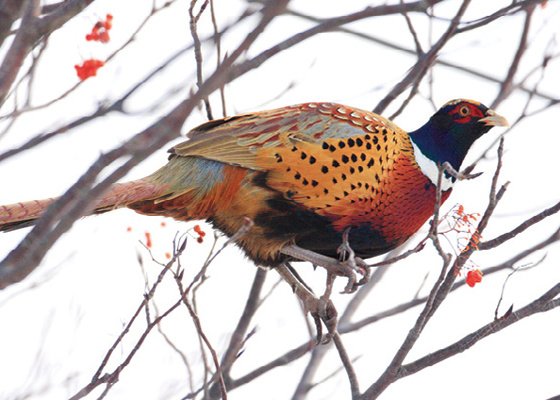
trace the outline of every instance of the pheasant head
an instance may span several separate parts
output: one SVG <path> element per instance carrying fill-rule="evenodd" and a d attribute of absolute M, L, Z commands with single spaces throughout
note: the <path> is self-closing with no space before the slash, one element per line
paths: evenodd
<path fill-rule="evenodd" d="M 434 183 L 437 179 L 437 166 L 447 162 L 456 170 L 459 170 L 464 159 L 473 143 L 495 126 L 509 126 L 506 119 L 482 104 L 472 100 L 458 99 L 447 103 L 436 112 L 427 123 L 417 130 L 409 133 L 415 152 L 416 159 L 421 169 Z"/>

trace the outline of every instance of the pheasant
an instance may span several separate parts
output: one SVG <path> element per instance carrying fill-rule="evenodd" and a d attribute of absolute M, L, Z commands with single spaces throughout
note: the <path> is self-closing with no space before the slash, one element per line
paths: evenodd
<path fill-rule="evenodd" d="M 146 178 L 114 185 L 96 204 L 92 215 L 126 207 L 142 214 L 165 216 L 184 221 L 205 220 L 230 237 L 243 227 L 248 218 L 253 227 L 235 240 L 247 256 L 259 266 L 280 266 L 292 259 L 307 260 L 326 267 L 336 274 L 352 275 L 337 259 L 343 242 L 360 259 L 373 257 L 387 252 L 406 242 L 432 215 L 435 206 L 439 166 L 446 162 L 458 172 L 471 145 L 494 126 L 507 126 L 506 119 L 479 103 L 471 100 L 459 99 L 448 102 L 417 130 L 407 133 L 389 120 L 374 113 L 338 104 L 326 103 L 308 103 L 209 121 L 189 131 L 188 140 L 170 149 L 169 163 Z M 30 226 L 55 199 L 48 199 L 0 206 L 0 232 Z M 455 177 L 446 174 L 441 184 L 443 202 L 449 197 Z"/>

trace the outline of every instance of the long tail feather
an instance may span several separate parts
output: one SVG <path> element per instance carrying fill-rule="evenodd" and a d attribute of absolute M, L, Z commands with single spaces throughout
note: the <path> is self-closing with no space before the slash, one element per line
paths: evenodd
<path fill-rule="evenodd" d="M 114 185 L 102 198 L 97 201 L 91 214 L 99 214 L 123 207 L 138 201 L 153 199 L 162 195 L 161 188 L 156 185 L 148 183 L 145 178 L 138 180 Z M 27 227 L 34 225 L 36 220 L 58 198 L 47 198 L 49 199 L 36 200 L 8 205 L 0 206 L 0 231 L 10 231 Z"/>
<path fill-rule="evenodd" d="M 31 201 L 2 206 L 0 206 L 0 231 L 10 231 L 34 225 L 34 221 L 43 213 L 46 208 L 56 200 L 56 198 L 50 198 L 48 199 Z"/>

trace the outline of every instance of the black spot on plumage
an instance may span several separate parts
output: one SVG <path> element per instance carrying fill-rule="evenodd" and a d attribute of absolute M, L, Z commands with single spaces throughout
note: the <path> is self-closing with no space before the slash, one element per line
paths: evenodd
<path fill-rule="evenodd" d="M 349 158 L 345 155 L 343 155 L 341 159 L 342 162 L 346 164 L 347 163 L 349 162 Z"/>
<path fill-rule="evenodd" d="M 338 147 L 341 149 L 345 148 L 346 144 L 345 142 L 341 140 L 341 141 L 338 142 Z"/>
<path fill-rule="evenodd" d="M 377 136 L 373 136 L 373 144 L 377 144 L 378 142 L 378 138 Z"/>
<path fill-rule="evenodd" d="M 384 142 L 386 143 L 388 140 L 388 136 L 384 136 L 383 139 Z"/>
<path fill-rule="evenodd" d="M 341 199 L 340 198 L 335 196 L 335 201 L 340 201 Z"/>
<path fill-rule="evenodd" d="M 296 146 L 293 146 L 291 150 L 293 152 L 297 151 L 298 150 Z"/>
<path fill-rule="evenodd" d="M 314 180 L 312 180 L 311 183 L 312 186 L 315 187 L 318 185 L 318 182 Z"/>
<path fill-rule="evenodd" d="M 297 181 L 298 180 L 301 179 L 301 175 L 299 172 L 295 174 L 294 177 Z"/>
<path fill-rule="evenodd" d="M 332 145 L 329 145 L 329 150 L 330 152 L 334 152 L 336 151 L 336 147 Z"/>
<path fill-rule="evenodd" d="M 309 181 L 308 180 L 304 178 L 302 182 L 303 185 L 308 185 L 309 183 Z"/>
<path fill-rule="evenodd" d="M 282 162 L 283 160 L 282 156 L 280 154 L 276 153 L 275 156 L 277 160 L 275 161 L 279 162 Z"/>
<path fill-rule="evenodd" d="M 360 165 L 359 167 L 358 165 L 358 170 L 360 173 L 363 172 L 364 168 Z"/>
<path fill-rule="evenodd" d="M 337 184 L 338 183 L 337 179 L 333 177 L 332 180 L 333 184 Z"/>
<path fill-rule="evenodd" d="M 365 162 L 366 158 L 367 158 L 365 154 L 363 153 L 361 153 L 360 158 L 361 161 L 364 162 Z"/>
<path fill-rule="evenodd" d="M 367 150 L 371 150 L 372 148 L 372 144 L 368 142 L 367 144 L 366 142 L 366 148 Z"/>
<path fill-rule="evenodd" d="M 361 138 L 357 138 L 356 141 L 356 145 L 359 147 L 361 147 L 363 144 L 364 143 L 362 139 Z"/>
<path fill-rule="evenodd" d="M 380 179 L 378 174 L 376 172 L 375 179 L 377 182 L 380 182 Z"/>
<path fill-rule="evenodd" d="M 341 175 L 342 180 L 346 180 L 347 178 L 348 177 L 344 174 Z"/>
<path fill-rule="evenodd" d="M 328 189 L 325 188 L 323 191 L 326 196 L 329 192 Z M 328 205 L 327 206 L 328 208 Z"/>
<path fill-rule="evenodd" d="M 286 172 L 290 172 L 291 171 L 291 167 L 287 167 Z"/>
<path fill-rule="evenodd" d="M 382 130 L 383 135 L 387 135 L 388 133 L 387 129 L 385 128 L 383 128 L 383 132 Z"/>
<path fill-rule="evenodd" d="M 357 158 L 356 154 L 352 154 L 351 156 L 351 160 L 354 162 L 357 162 Z"/>
<path fill-rule="evenodd" d="M 352 199 L 350 202 L 352 204 L 356 203 L 354 202 L 356 201 Z"/>
<path fill-rule="evenodd" d="M 360 182 L 358 182 L 357 185 L 360 189 L 362 187 L 362 183 Z"/>
<path fill-rule="evenodd" d="M 356 188 L 357 187 L 353 184 L 351 184 L 351 190 L 355 190 Z"/>
<path fill-rule="evenodd" d="M 372 137 L 368 134 L 366 134 L 364 138 L 365 140 L 369 141 L 371 138 Z"/>
<path fill-rule="evenodd" d="M 374 159 L 372 158 L 370 158 L 369 163 L 368 161 L 367 167 L 370 168 L 374 165 Z"/>
<path fill-rule="evenodd" d="M 312 156 L 310 156 L 309 161 L 310 164 L 314 164 L 316 162 L 316 158 Z"/>
<path fill-rule="evenodd" d="M 365 189 L 369 189 L 369 184 L 367 183 L 365 183 L 365 187 L 364 185 Z"/>
<path fill-rule="evenodd" d="M 323 165 L 321 169 L 322 173 L 327 174 L 329 172 L 328 167 Z"/>
<path fill-rule="evenodd" d="M 351 138 L 350 137 L 347 141 L 348 146 L 350 147 L 354 147 L 355 145 L 355 141 Z"/>
<path fill-rule="evenodd" d="M 307 154 L 305 152 L 301 152 L 301 155 L 300 156 L 302 160 L 306 159 L 307 158 Z"/>
<path fill-rule="evenodd" d="M 376 148 L 377 148 L 377 151 L 380 151 L 381 150 L 381 146 L 378 144 Z"/>
<path fill-rule="evenodd" d="M 348 196 L 350 194 L 346 191 L 343 192 L 344 197 Z"/>
<path fill-rule="evenodd" d="M 379 162 L 381 165 L 383 169 L 383 159 L 381 155 L 379 158 Z"/>
<path fill-rule="evenodd" d="M 323 142 L 322 144 L 322 148 L 325 150 L 329 149 L 329 144 L 327 142 Z"/>
<path fill-rule="evenodd" d="M 353 174 L 355 173 L 355 168 L 354 167 L 350 167 L 350 173 Z"/>
<path fill-rule="evenodd" d="M 332 166 L 336 168 L 340 166 L 339 162 L 337 160 L 333 160 L 332 165 Z"/>

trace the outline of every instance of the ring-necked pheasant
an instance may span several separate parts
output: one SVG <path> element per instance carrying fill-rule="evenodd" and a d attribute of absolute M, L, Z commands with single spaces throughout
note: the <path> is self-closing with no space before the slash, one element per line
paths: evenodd
<path fill-rule="evenodd" d="M 310 103 L 225 118 L 204 123 L 187 134 L 190 139 L 172 148 L 168 164 L 151 175 L 139 180 L 114 185 L 96 204 L 94 215 L 125 206 L 142 214 L 167 216 L 186 221 L 204 219 L 230 237 L 240 229 L 248 217 L 253 223 L 253 227 L 236 242 L 257 265 L 276 266 L 291 257 L 323 263 L 319 255 L 335 258 L 346 231 L 349 246 L 358 257 L 366 258 L 382 254 L 402 244 L 422 226 L 434 211 L 438 165 L 448 162 L 457 172 L 472 143 L 493 127 L 508 125 L 506 120 L 478 102 L 460 99 L 447 103 L 418 130 L 407 133 L 388 120 L 374 113 L 337 104 Z M 31 225 L 55 198 L 0 207 L 0 230 L 10 230 Z M 450 195 L 453 178 L 447 175 L 442 184 L 443 201 Z"/>

